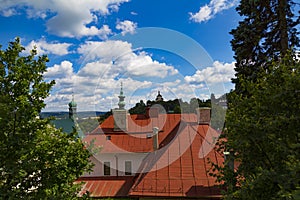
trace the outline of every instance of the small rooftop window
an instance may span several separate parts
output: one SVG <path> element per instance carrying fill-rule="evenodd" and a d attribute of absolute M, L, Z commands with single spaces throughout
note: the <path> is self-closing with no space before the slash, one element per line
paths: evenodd
<path fill-rule="evenodd" d="M 111 136 L 109 134 L 107 137 L 106 135 L 106 140 L 111 140 Z"/>

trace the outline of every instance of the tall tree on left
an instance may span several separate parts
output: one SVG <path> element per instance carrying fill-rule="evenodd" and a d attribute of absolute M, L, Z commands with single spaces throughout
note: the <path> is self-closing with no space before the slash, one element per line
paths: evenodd
<path fill-rule="evenodd" d="M 73 183 L 78 177 L 91 168 L 91 165 L 88 159 L 90 155 L 89 151 L 85 149 L 81 141 L 76 138 L 76 129 L 72 135 L 68 135 L 50 125 L 49 119 L 39 119 L 38 115 L 45 106 L 44 100 L 49 94 L 50 89 L 55 83 L 54 81 L 46 82 L 43 77 L 43 73 L 46 72 L 46 64 L 48 60 L 47 56 L 37 56 L 37 52 L 34 48 L 28 56 L 23 56 L 22 51 L 26 49 L 20 44 L 20 39 L 16 38 L 14 42 L 10 42 L 6 50 L 2 50 L 0 45 L 0 151 L 0 199 L 76 199 L 79 186 Z"/>

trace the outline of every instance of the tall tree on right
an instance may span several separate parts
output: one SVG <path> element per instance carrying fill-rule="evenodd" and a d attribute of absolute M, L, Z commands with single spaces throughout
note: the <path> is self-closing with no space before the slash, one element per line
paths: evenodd
<path fill-rule="evenodd" d="M 243 20 L 239 22 L 239 26 L 231 31 L 233 38 L 231 42 L 232 48 L 235 53 L 236 65 L 236 76 L 233 80 L 236 86 L 235 92 L 247 95 L 247 91 L 242 90 L 240 79 L 244 78 L 255 82 L 260 71 L 268 72 L 270 61 L 278 60 L 285 56 L 288 50 L 292 50 L 294 54 L 296 49 L 300 44 L 297 35 L 299 33 L 296 28 L 300 21 L 300 16 L 295 16 L 297 15 L 295 10 L 297 6 L 294 0 L 241 0 L 239 5 L 237 8 L 238 13 L 243 17 Z"/>
<path fill-rule="evenodd" d="M 215 166 L 219 174 L 215 175 L 226 188 L 224 199 L 245 199 L 249 200 L 272 199 L 300 199 L 300 116 L 299 112 L 300 104 L 300 63 L 295 56 L 299 46 L 298 32 L 296 28 L 299 23 L 299 16 L 294 16 L 299 6 L 295 6 L 296 0 L 241 0 L 237 10 L 244 18 L 236 29 L 231 32 L 234 37 L 231 42 L 235 54 L 236 64 L 235 90 L 228 95 L 229 102 L 226 114 L 226 127 L 222 136 L 226 138 L 219 140 L 219 146 L 226 156 L 225 166 Z M 236 165 L 231 165 L 234 158 Z"/>

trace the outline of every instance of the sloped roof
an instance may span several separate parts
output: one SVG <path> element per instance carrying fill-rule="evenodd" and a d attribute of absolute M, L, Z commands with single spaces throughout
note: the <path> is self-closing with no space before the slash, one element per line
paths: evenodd
<path fill-rule="evenodd" d="M 108 181 L 106 177 L 101 177 L 89 180 L 83 189 L 90 189 L 94 196 L 103 197 L 109 197 L 117 196 L 116 192 L 112 192 L 105 196 L 102 192 L 96 192 L 101 190 L 120 191 L 122 187 L 126 188 L 131 187 L 126 196 L 167 197 L 197 197 L 220 198 L 220 191 L 216 186 L 215 179 L 207 174 L 211 167 L 207 160 L 209 159 L 216 164 L 223 164 L 224 158 L 214 148 L 219 133 L 213 129 L 208 125 L 198 125 L 196 114 L 160 114 L 158 118 L 150 119 L 142 115 L 131 115 L 128 124 L 128 133 L 113 131 L 114 122 L 112 115 L 107 119 L 89 135 L 84 140 L 88 142 L 95 138 L 95 145 L 99 145 L 103 147 L 100 153 L 135 152 L 149 152 L 140 167 L 138 177 L 132 182 L 128 182 L 124 185 L 122 181 L 117 178 Z M 147 134 L 152 133 L 152 128 L 156 126 L 159 127 L 159 150 L 153 152 L 153 140 L 147 138 Z M 106 184 L 115 184 L 117 189 L 107 189 Z M 106 136 L 110 136 L 110 140 L 106 140 Z"/>
<path fill-rule="evenodd" d="M 80 191 L 79 195 L 81 196 L 87 192 L 88 190 L 90 194 L 90 197 L 103 197 L 101 198 L 110 197 L 124 197 L 128 196 L 129 191 L 133 183 L 133 181 L 134 177 L 130 176 L 117 177 L 113 176 L 115 177 L 102 177 L 98 179 L 99 178 L 81 178 L 76 182 L 82 182 L 84 183 L 83 187 L 84 189 Z"/>
<path fill-rule="evenodd" d="M 117 132 L 113 131 L 114 121 L 113 116 L 111 116 L 107 119 L 90 134 L 86 136 L 83 140 L 88 143 L 94 140 L 94 145 L 98 146 L 102 146 L 101 153 L 107 153 L 114 152 L 112 153 L 122 152 L 136 152 L 134 153 L 153 152 L 153 143 L 152 138 L 148 138 L 147 136 L 152 133 L 153 127 L 159 127 L 159 144 L 161 144 L 168 139 L 168 137 L 173 130 L 174 132 L 180 124 L 181 120 L 181 114 L 169 114 L 167 115 L 160 115 L 156 118 L 148 118 L 143 115 L 134 115 L 128 116 L 128 133 L 121 132 Z M 110 140 L 107 140 L 107 136 L 110 136 Z"/>
<path fill-rule="evenodd" d="M 130 196 L 145 196 L 168 197 L 176 196 L 185 197 L 213 197 L 220 198 L 220 191 L 216 186 L 215 179 L 207 174 L 211 167 L 207 160 L 208 158 L 213 162 L 219 164 L 223 164 L 223 156 L 216 152 L 213 148 L 215 143 L 214 138 L 219 137 L 218 133 L 207 125 L 186 124 L 174 139 L 168 146 L 150 154 L 145 161 L 140 174 L 135 184 L 130 191 Z"/>
<path fill-rule="evenodd" d="M 168 131 L 176 126 L 181 120 L 181 115 L 179 114 L 159 114 L 159 116 L 158 117 L 150 118 L 143 115 L 133 114 L 135 115 L 129 115 L 127 116 L 128 122 L 128 128 L 126 132 L 127 134 L 134 133 L 152 133 L 152 131 L 153 127 L 157 127 L 161 130 L 166 131 Z M 110 134 L 114 134 L 114 133 L 118 134 L 121 132 L 116 132 L 112 129 L 114 129 L 114 120 L 113 115 L 111 115 L 98 127 L 93 131 L 92 130 L 91 134 L 97 134 L 101 133 Z"/>

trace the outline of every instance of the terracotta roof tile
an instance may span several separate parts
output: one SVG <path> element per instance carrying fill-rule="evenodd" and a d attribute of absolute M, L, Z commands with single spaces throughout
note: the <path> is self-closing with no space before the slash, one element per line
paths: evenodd
<path fill-rule="evenodd" d="M 83 195 L 86 191 L 89 191 L 91 197 L 125 197 L 127 196 L 131 186 L 132 186 L 134 177 L 128 176 L 124 177 L 111 177 L 91 178 L 82 178 L 77 181 L 78 182 L 83 182 L 84 184 L 81 191 L 79 195 Z"/>
<path fill-rule="evenodd" d="M 208 157 L 214 162 L 223 162 L 223 157 L 214 150 L 212 145 L 214 145 L 212 137 L 217 137 L 218 133 L 206 125 L 185 124 L 186 125 L 164 152 L 156 153 L 155 152 L 147 158 L 148 167 L 143 169 L 143 173 L 138 178 L 135 184 L 130 191 L 130 195 L 137 196 L 143 195 L 150 196 L 156 196 L 167 197 L 176 196 L 197 197 L 201 196 L 220 197 L 220 191 L 216 187 L 215 178 L 209 176 L 207 172 L 210 170 L 210 166 L 207 161 Z"/>
<path fill-rule="evenodd" d="M 89 143 L 94 139 L 97 146 L 102 146 L 102 153 L 117 152 L 149 152 L 153 151 L 153 138 L 147 138 L 147 134 L 151 134 L 153 131 L 153 127 L 158 126 L 160 131 L 158 139 L 160 144 L 168 143 L 165 141 L 172 131 L 174 131 L 180 123 L 181 119 L 181 114 L 170 114 L 168 115 L 161 115 L 157 118 L 147 118 L 143 115 L 132 115 L 128 116 L 129 121 L 128 124 L 128 132 L 119 132 L 113 131 L 114 123 L 113 115 L 106 120 L 90 134 L 86 136 L 83 140 Z M 105 136 L 110 136 L 112 140 L 107 140 Z"/>

